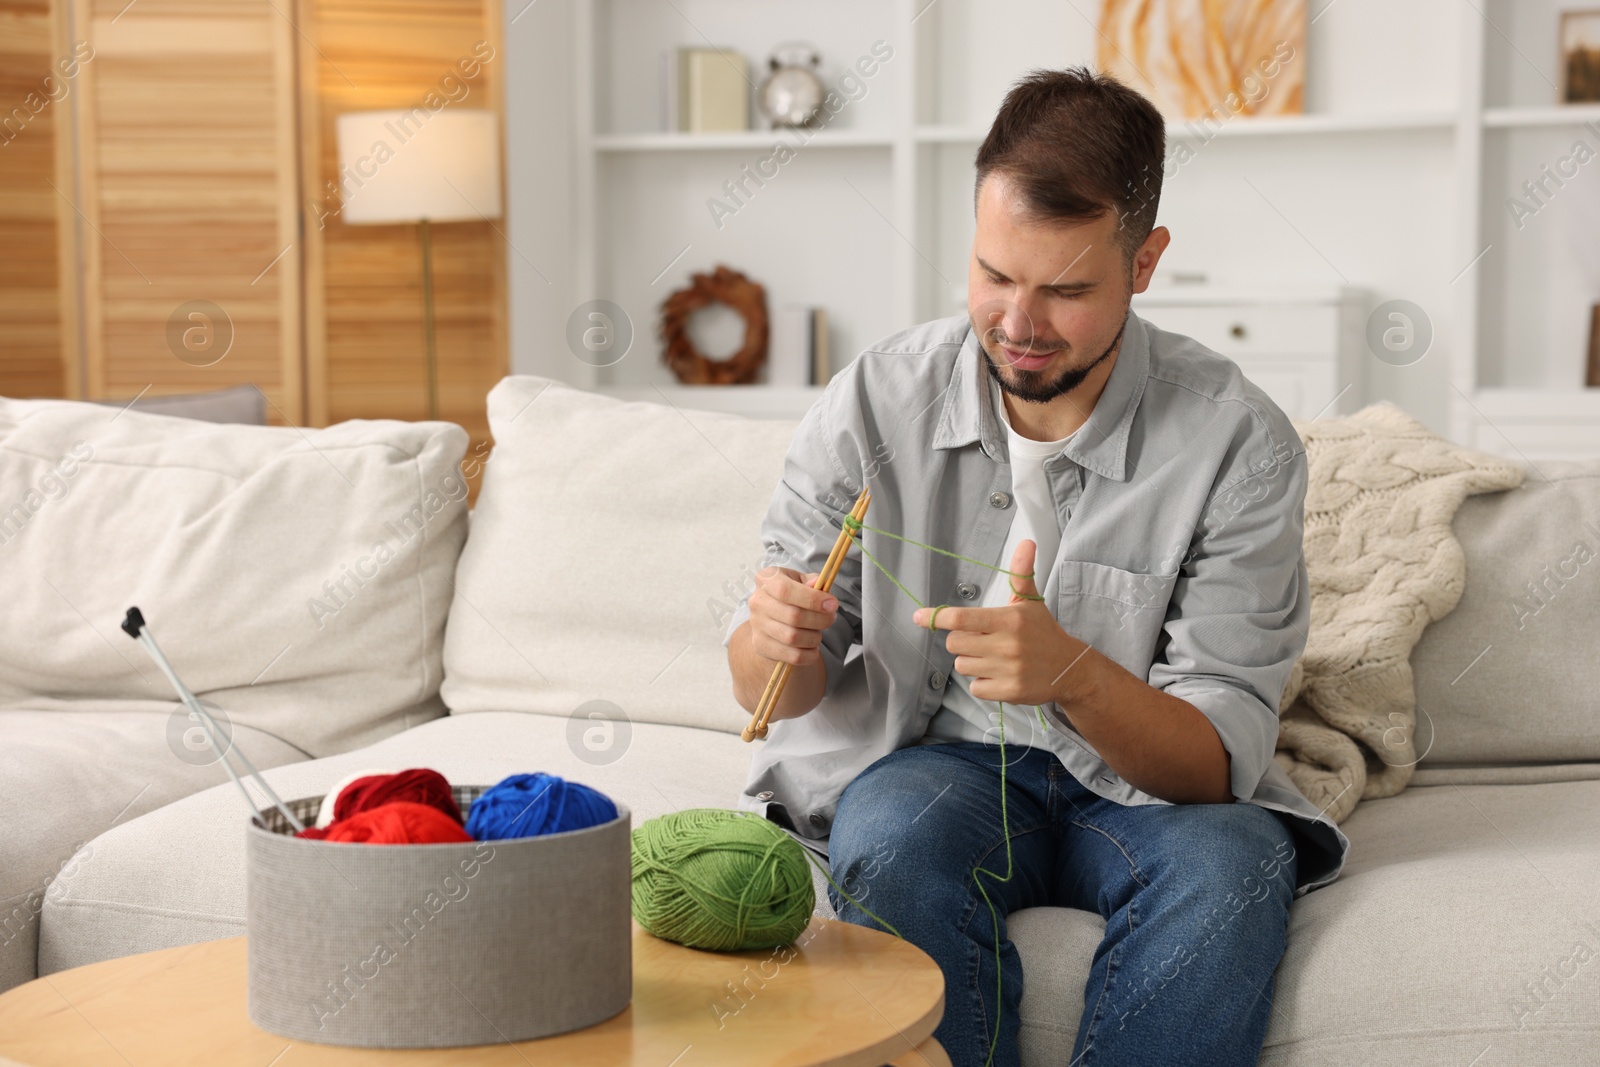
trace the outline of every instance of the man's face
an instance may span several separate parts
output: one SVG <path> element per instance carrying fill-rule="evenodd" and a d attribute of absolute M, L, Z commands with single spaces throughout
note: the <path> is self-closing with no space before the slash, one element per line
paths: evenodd
<path fill-rule="evenodd" d="M 1119 219 L 1114 211 L 1086 223 L 1040 223 L 1027 220 L 1013 180 L 1000 171 L 986 177 L 979 191 L 973 252 L 969 262 L 969 316 L 979 336 L 991 375 L 1004 391 L 1022 400 L 1043 403 L 1076 389 L 1095 367 L 1111 356 L 1121 334 L 1133 292 L 1143 291 L 1166 239 L 1165 228 L 1156 228 L 1136 255 L 1131 272 L 1116 241 Z"/>

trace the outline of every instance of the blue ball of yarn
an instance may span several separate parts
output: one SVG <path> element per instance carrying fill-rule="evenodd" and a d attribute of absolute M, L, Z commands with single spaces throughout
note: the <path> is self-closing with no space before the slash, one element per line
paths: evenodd
<path fill-rule="evenodd" d="M 465 826 L 468 833 L 478 841 L 512 839 L 578 830 L 614 820 L 619 815 L 614 802 L 602 793 L 590 787 L 542 772 L 509 776 L 482 794 L 471 806 Z"/>

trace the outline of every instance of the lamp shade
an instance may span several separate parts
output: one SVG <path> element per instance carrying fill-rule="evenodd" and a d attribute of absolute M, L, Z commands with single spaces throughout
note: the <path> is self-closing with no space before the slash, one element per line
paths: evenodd
<path fill-rule="evenodd" d="M 440 222 L 497 218 L 501 212 L 500 168 L 496 112 L 480 109 L 447 108 L 434 112 L 421 108 L 351 112 L 339 115 L 336 121 L 344 222 L 354 224 L 413 222 L 425 219 Z"/>

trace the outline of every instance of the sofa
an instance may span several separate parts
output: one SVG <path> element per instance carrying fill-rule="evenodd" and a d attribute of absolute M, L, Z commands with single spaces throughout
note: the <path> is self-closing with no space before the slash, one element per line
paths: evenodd
<path fill-rule="evenodd" d="M 244 933 L 244 801 L 193 736 L 167 684 L 116 624 L 137 603 L 179 675 L 224 716 L 234 739 L 283 798 L 318 795 L 352 772 L 430 765 L 457 783 L 491 783 L 511 773 L 547 769 L 623 799 L 638 822 L 685 807 L 738 807 L 751 749 L 738 736 L 749 717 L 732 698 L 722 633 L 765 555 L 758 535 L 795 423 L 620 401 L 533 376 L 510 376 L 487 399 L 494 446 L 470 511 L 460 473 L 467 435 L 452 424 L 358 421 L 321 429 L 226 426 L 62 401 L 0 401 L 0 506 L 21 499 L 26 518 L 0 545 L 10 595 L 0 628 L 0 894 L 9 909 L 0 950 L 0 987 L 98 960 Z M 1519 489 L 1469 498 L 1454 519 L 1468 574 L 1458 607 L 1426 629 L 1411 658 L 1418 698 L 1417 772 L 1400 795 L 1364 800 L 1341 826 L 1353 844 L 1341 878 L 1294 901 L 1261 1064 L 1591 1064 L 1600 1061 L 1600 564 L 1600 462 L 1539 462 Z M 1090 912 L 1040 907 L 1011 915 L 1008 930 L 1023 959 L 1022 1050 L 1028 1067 L 1066 1065 L 1084 1002 L 1084 983 L 1105 923 Z M 819 872 L 816 913 L 833 917 Z"/>

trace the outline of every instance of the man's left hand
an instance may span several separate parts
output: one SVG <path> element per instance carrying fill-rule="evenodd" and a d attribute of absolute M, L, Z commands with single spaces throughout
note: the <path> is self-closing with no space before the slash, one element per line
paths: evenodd
<path fill-rule="evenodd" d="M 974 698 L 1020 705 L 1071 704 L 1074 676 L 1087 673 L 1091 646 L 1065 632 L 1041 600 L 1025 598 L 1039 596 L 1033 577 L 1036 543 L 1025 539 L 1016 548 L 1010 565 L 1013 594 L 1010 603 L 1002 607 L 940 607 L 933 623 L 936 628 L 949 631 L 945 647 L 955 655 L 954 670 L 972 679 L 969 690 Z M 935 609 L 921 608 L 912 613 L 915 625 L 926 627 Z"/>

